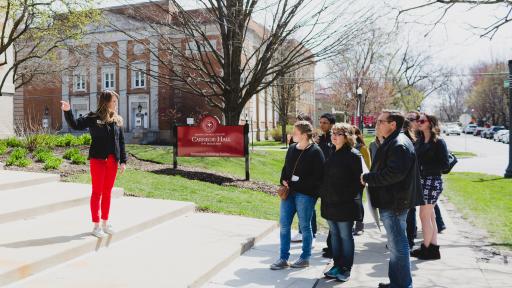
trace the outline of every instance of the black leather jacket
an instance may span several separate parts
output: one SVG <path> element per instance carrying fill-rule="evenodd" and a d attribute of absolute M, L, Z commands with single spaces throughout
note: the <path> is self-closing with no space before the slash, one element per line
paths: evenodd
<path fill-rule="evenodd" d="M 377 208 L 390 209 L 398 212 L 407 209 L 424 204 L 421 186 L 419 169 L 414 147 L 411 141 L 401 131 L 396 131 L 385 139 L 381 146 L 379 147 L 373 160 L 370 172 L 363 176 L 363 180 L 368 184 L 368 188 L 371 198 L 372 205 Z"/>
<path fill-rule="evenodd" d="M 88 115 L 75 119 L 71 110 L 64 112 L 66 122 L 73 130 L 84 130 L 88 128 L 92 138 L 92 142 L 89 151 L 89 155 L 88 159 L 94 158 L 97 159 L 107 159 L 109 152 L 108 146 L 115 145 L 113 150 L 117 161 L 122 164 L 127 162 L 127 157 L 125 147 L 124 133 L 122 127 L 114 124 L 109 125 L 100 123 L 100 119 L 93 113 L 89 113 Z M 114 129 L 114 139 L 110 139 L 108 129 Z"/>

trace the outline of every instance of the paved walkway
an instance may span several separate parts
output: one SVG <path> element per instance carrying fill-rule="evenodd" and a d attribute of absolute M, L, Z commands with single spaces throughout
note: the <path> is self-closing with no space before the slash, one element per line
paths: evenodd
<path fill-rule="evenodd" d="M 356 237 L 356 249 L 355 262 L 351 280 L 343 284 L 323 279 L 321 274 L 330 267 L 327 259 L 321 258 L 320 250 L 324 245 L 319 241 L 313 253 L 311 268 L 299 270 L 270 271 L 268 267 L 277 258 L 279 246 L 278 230 L 273 233 L 213 278 L 204 287 L 216 288 L 237 287 L 314 287 L 318 288 L 331 287 L 377 287 L 379 282 L 387 282 L 387 267 L 389 259 L 389 253 L 385 247 L 386 239 L 384 232 L 379 232 L 372 220 L 366 217 L 366 230 L 363 236 Z M 443 210 L 448 230 L 439 236 L 439 241 L 441 245 L 442 259 L 437 261 L 420 261 L 413 258 L 411 262 L 415 287 L 491 287 L 495 288 L 509 287 L 512 282 L 512 266 L 501 264 L 490 264 L 477 261 L 481 257 L 474 248 L 475 242 L 462 235 L 469 226 L 461 225 L 452 219 L 453 211 L 447 211 L 444 207 L 450 207 L 449 203 L 443 203 Z M 292 262 L 300 253 L 300 244 L 292 246 Z"/>

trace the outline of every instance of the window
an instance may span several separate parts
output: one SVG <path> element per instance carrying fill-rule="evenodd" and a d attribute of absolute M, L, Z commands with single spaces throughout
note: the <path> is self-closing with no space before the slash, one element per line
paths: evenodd
<path fill-rule="evenodd" d="M 143 88 L 145 87 L 146 79 L 146 74 L 145 72 L 146 68 L 145 63 L 134 63 L 136 64 L 132 64 L 132 88 Z"/>
<path fill-rule="evenodd" d="M 73 90 L 76 91 L 86 91 L 86 77 L 85 72 L 81 69 L 76 69 L 73 75 Z"/>
<path fill-rule="evenodd" d="M 108 67 L 103 67 L 102 72 L 102 77 L 103 89 L 111 89 L 109 90 L 115 89 L 115 67 L 111 66 L 106 66 Z"/>

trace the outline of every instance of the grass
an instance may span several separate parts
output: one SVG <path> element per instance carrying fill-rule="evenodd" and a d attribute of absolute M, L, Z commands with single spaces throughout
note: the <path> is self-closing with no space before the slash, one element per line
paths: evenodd
<path fill-rule="evenodd" d="M 456 157 L 461 159 L 465 158 L 469 158 L 476 157 L 477 155 L 477 154 L 470 152 L 453 151 L 452 152 Z"/>
<path fill-rule="evenodd" d="M 251 160 L 250 165 L 251 179 L 269 183 L 278 184 L 281 170 L 284 162 L 285 154 L 283 151 L 255 151 L 251 153 Z M 197 167 L 210 170 L 214 172 L 226 173 L 241 178 L 245 177 L 245 158 L 230 158 L 204 157 L 184 158 L 178 157 L 178 164 L 181 165 Z M 137 145 L 127 145 L 127 151 L 140 159 L 162 164 L 172 164 L 172 147 L 166 146 L 157 147 L 153 146 Z"/>
<path fill-rule="evenodd" d="M 254 147 L 262 147 L 260 146 L 269 147 L 277 147 L 275 146 L 282 147 L 283 147 L 287 144 L 276 141 L 266 140 L 264 141 L 254 141 L 254 143 L 250 142 L 249 145 L 250 147 L 254 145 Z"/>
<path fill-rule="evenodd" d="M 451 173 L 445 176 L 446 182 L 445 194 L 448 198 L 458 209 L 466 217 L 472 222 L 478 226 L 487 230 L 494 239 L 498 246 L 512 247 L 512 179 L 506 179 L 497 176 L 478 173 L 473 173 L 465 172 L 463 173 Z"/>

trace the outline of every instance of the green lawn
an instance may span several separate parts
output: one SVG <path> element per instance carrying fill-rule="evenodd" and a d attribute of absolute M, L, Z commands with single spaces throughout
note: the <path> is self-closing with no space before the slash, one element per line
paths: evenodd
<path fill-rule="evenodd" d="M 279 217 L 279 198 L 262 192 L 232 187 L 227 187 L 194 180 L 190 180 L 179 176 L 159 175 L 154 173 L 131 169 L 128 169 L 124 174 L 118 176 L 115 186 L 124 188 L 125 192 L 131 195 L 149 198 L 164 199 L 180 201 L 189 201 L 195 203 L 199 209 L 216 213 L 235 215 L 278 221 Z M 68 180 L 72 182 L 85 183 L 90 183 L 90 174 L 82 174 L 70 177 Z M 319 226 L 323 229 L 327 229 L 327 224 L 320 216 L 319 203 L 317 209 L 318 220 Z"/>
<path fill-rule="evenodd" d="M 269 183 L 278 184 L 281 170 L 284 162 L 285 155 L 284 150 L 268 151 L 261 151 L 255 150 L 251 155 L 250 167 L 251 173 L 251 179 Z M 245 158 L 229 158 L 205 157 L 183 158 L 179 157 L 177 162 L 181 165 L 198 167 L 210 170 L 216 172 L 226 173 L 241 178 L 245 177 Z M 172 147 L 166 146 L 159 147 L 144 145 L 127 145 L 127 151 L 140 159 L 163 164 L 172 164 Z"/>
<path fill-rule="evenodd" d="M 255 147 L 266 146 L 270 146 L 274 147 L 276 146 L 283 147 L 287 144 L 276 141 L 266 140 L 264 141 L 254 141 L 254 143 L 250 142 L 249 145 L 250 147 L 254 145 Z"/>
<path fill-rule="evenodd" d="M 512 179 L 505 179 L 498 176 L 476 173 L 451 173 L 445 176 L 446 181 L 445 194 L 448 198 L 462 213 L 466 217 L 476 225 L 487 230 L 494 239 L 496 245 L 512 248 Z"/>
<path fill-rule="evenodd" d="M 476 157 L 477 155 L 477 154 L 470 152 L 453 151 L 451 152 L 458 158 L 469 158 Z"/>

